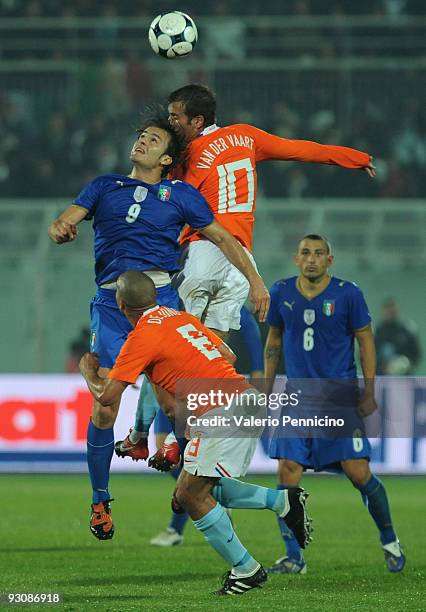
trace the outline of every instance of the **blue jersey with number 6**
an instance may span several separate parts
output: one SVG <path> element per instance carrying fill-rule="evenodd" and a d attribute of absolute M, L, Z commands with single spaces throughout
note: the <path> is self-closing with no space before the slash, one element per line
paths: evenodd
<path fill-rule="evenodd" d="M 198 229 L 209 225 L 215 219 L 204 197 L 192 186 L 184 182 L 165 179 L 156 184 L 150 184 L 118 174 L 107 174 L 96 178 L 87 184 L 73 203 L 89 210 L 86 219 L 93 219 L 96 282 L 99 286 L 115 279 L 123 272 L 130 269 L 145 270 L 156 269 L 171 272 L 178 270 L 180 250 L 178 242 L 179 235 L 185 224 Z"/>
<path fill-rule="evenodd" d="M 333 277 L 326 288 L 312 299 L 308 299 L 297 289 L 297 276 L 274 283 L 271 289 L 271 306 L 268 316 L 269 325 L 283 328 L 283 342 L 287 376 L 290 380 L 286 388 L 299 390 L 299 403 L 292 416 L 302 413 L 302 417 L 328 414 L 331 410 L 331 416 L 345 417 L 344 437 L 339 436 L 336 429 L 334 437 L 323 437 L 319 428 L 313 428 L 304 434 L 301 428 L 299 434 L 286 431 L 284 427 L 277 428 L 269 448 L 269 454 L 271 458 L 292 460 L 305 467 L 317 470 L 330 469 L 340 469 L 340 462 L 349 459 L 370 458 L 370 443 L 363 433 L 362 423 L 356 412 L 357 394 L 356 371 L 354 356 L 354 332 L 368 325 L 371 320 L 362 292 L 355 284 Z M 337 415 L 332 412 L 337 407 Z"/>
<path fill-rule="evenodd" d="M 275 282 L 270 291 L 271 299 L 268 321 L 270 325 L 283 328 L 283 341 L 287 378 L 301 379 L 305 378 L 328 379 L 356 378 L 356 369 L 354 355 L 354 332 L 368 325 L 372 320 L 361 290 L 354 283 L 332 277 L 327 287 L 319 294 L 311 299 L 306 298 L 297 288 L 297 276 Z"/>

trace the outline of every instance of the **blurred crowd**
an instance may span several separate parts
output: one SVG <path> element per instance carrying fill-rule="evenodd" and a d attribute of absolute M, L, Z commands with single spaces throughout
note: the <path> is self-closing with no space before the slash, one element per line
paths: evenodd
<path fill-rule="evenodd" d="M 390 101 L 377 87 L 357 98 L 353 96 L 345 102 L 353 107 L 349 117 L 338 113 L 342 105 L 338 84 L 328 84 L 331 93 L 337 91 L 336 96 L 307 95 L 309 75 L 292 73 L 288 78 L 291 84 L 283 94 L 265 81 L 264 94 L 227 87 L 227 80 L 216 79 L 215 87 L 218 98 L 218 123 L 222 125 L 245 122 L 290 139 L 304 139 L 353 147 L 373 154 L 378 171 L 377 179 L 371 182 L 364 173 L 313 164 L 269 162 L 259 166 L 259 192 L 269 197 L 423 197 L 426 193 L 426 112 L 421 100 L 411 94 L 410 73 L 406 74 L 406 86 Z M 140 110 L 154 99 L 163 100 L 176 84 L 170 79 L 158 81 L 136 57 L 129 57 L 126 61 L 110 58 L 94 71 L 93 78 L 84 78 L 79 96 L 71 103 L 60 86 L 56 95 L 46 96 L 43 82 L 31 89 L 18 88 L 0 94 L 0 190 L 3 197 L 74 197 L 84 184 L 96 175 L 112 172 L 126 173 L 130 170 L 129 151 L 135 135 Z M 200 74 L 188 74 L 185 82 L 210 82 Z"/>
<path fill-rule="evenodd" d="M 424 0 L 357 0 L 353 2 L 338 0 L 270 0 L 265 5 L 255 0 L 226 0 L 227 14 L 232 15 L 246 14 L 255 15 L 343 15 L 381 15 L 420 14 L 424 13 Z M 68 17 L 72 16 L 107 17 L 119 15 L 126 16 L 149 16 L 168 11 L 176 10 L 176 3 L 171 0 L 90 0 L 63 0 L 59 2 L 55 0 L 0 0 L 0 17 L 27 17 L 50 16 Z M 185 0 L 181 9 L 195 16 L 200 15 L 209 15 L 216 9 L 209 3 L 203 3 L 198 0 Z"/>
<path fill-rule="evenodd" d="M 259 191 L 269 197 L 424 197 L 426 193 L 426 108 L 423 101 L 426 90 L 426 71 L 410 66 L 339 71 L 331 68 L 308 68 L 312 58 L 332 59 L 344 56 L 357 59 L 359 49 L 373 59 L 389 55 L 420 57 L 422 45 L 426 47 L 424 28 L 416 32 L 397 26 L 404 16 L 426 14 L 425 0 L 358 0 L 354 2 L 315 0 L 270 0 L 262 6 L 257 0 L 204 2 L 188 0 L 181 7 L 196 18 L 209 15 L 216 18 L 215 27 L 204 27 L 196 53 L 208 60 L 201 70 L 183 62 L 174 70 L 175 64 L 153 57 L 144 34 L 117 25 L 116 17 L 150 17 L 177 7 L 170 0 L 92 0 L 0 0 L 0 17 L 70 17 L 105 17 L 102 25 L 86 32 L 87 39 L 73 28 L 55 31 L 53 25 L 22 31 L 18 40 L 16 26 L 2 29 L 0 85 L 0 191 L 3 197 L 73 197 L 91 177 L 108 172 L 129 172 L 129 152 L 141 109 L 154 100 L 164 100 L 170 91 L 188 82 L 209 83 L 218 95 L 218 123 L 247 122 L 284 137 L 350 146 L 373 153 L 378 170 L 377 181 L 368 181 L 365 175 L 331 167 L 271 162 L 260 167 Z M 278 30 L 260 19 L 258 24 L 248 26 L 237 17 L 263 14 L 292 16 L 331 15 L 329 28 Z M 357 30 L 356 38 L 333 26 L 334 20 L 347 15 L 385 16 L 395 20 L 395 29 Z M 296 57 L 305 62 L 304 70 L 265 66 L 251 70 L 246 59 Z M 216 69 L 216 60 L 231 60 L 227 70 Z M 134 36 L 139 35 L 141 47 L 135 44 Z M 36 62 L 26 69 L 27 62 Z"/>
<path fill-rule="evenodd" d="M 399 57 L 415 57 L 425 50 L 424 26 L 414 18 L 426 15 L 426 6 L 424 0 L 359 0 L 352 2 L 340 0 L 270 0 L 263 4 L 255 0 L 217 0 L 213 3 L 188 0 L 181 8 L 190 14 L 198 25 L 203 44 L 198 46 L 197 55 L 207 59 L 242 60 L 246 58 L 329 58 L 346 56 L 367 57 L 388 57 L 396 52 Z M 0 55 L 4 59 L 92 59 L 112 50 L 123 57 L 130 48 L 137 48 L 139 52 L 147 50 L 146 37 L 140 33 L 157 14 L 176 9 L 175 3 L 168 0 L 149 1 L 111 0 L 62 0 L 0 0 L 0 19 L 4 17 Z M 304 21 L 311 18 L 326 17 L 309 30 L 305 30 Z M 350 17 L 370 17 L 370 23 L 350 23 Z M 7 28 L 7 18 L 25 18 L 16 20 Z M 53 19 L 43 22 L 45 16 Z"/>

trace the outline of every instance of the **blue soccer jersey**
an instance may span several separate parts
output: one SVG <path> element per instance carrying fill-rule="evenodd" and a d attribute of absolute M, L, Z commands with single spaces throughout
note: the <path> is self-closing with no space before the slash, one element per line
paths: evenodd
<path fill-rule="evenodd" d="M 311 299 L 305 298 L 297 288 L 297 276 L 276 282 L 271 289 L 271 305 L 268 315 L 269 324 L 283 329 L 283 339 L 286 370 L 289 381 L 287 389 L 291 391 L 294 382 L 300 394 L 298 407 L 293 409 L 292 415 L 311 416 L 315 414 L 345 417 L 344 437 L 323 438 L 319 429 L 314 428 L 304 435 L 302 427 L 299 436 L 292 435 L 283 428 L 277 428 L 268 450 L 271 458 L 292 460 L 307 468 L 318 470 L 333 468 L 340 469 L 340 462 L 349 459 L 369 458 L 370 452 L 369 440 L 362 434 L 362 423 L 354 409 L 358 400 L 354 354 L 354 331 L 369 325 L 371 318 L 361 290 L 353 283 L 332 277 L 328 286 L 318 295 Z M 346 379 L 340 385 L 339 380 Z"/>
<path fill-rule="evenodd" d="M 332 277 L 327 287 L 318 295 L 311 299 L 306 298 L 297 288 L 297 277 L 277 281 L 271 288 L 271 302 L 268 318 L 269 325 L 283 328 L 283 341 L 287 378 L 301 379 L 305 378 L 328 379 L 356 378 L 356 369 L 354 355 L 354 331 L 367 326 L 372 320 L 361 290 L 353 283 Z"/>
<path fill-rule="evenodd" d="M 179 234 L 186 223 L 194 228 L 202 228 L 212 223 L 214 217 L 204 197 L 189 184 L 179 181 L 165 179 L 156 184 L 150 184 L 118 174 L 108 174 L 96 178 L 87 184 L 73 203 L 89 210 L 86 219 L 93 219 L 96 284 L 100 285 L 115 280 L 122 272 L 132 269 L 144 271 L 155 269 L 173 272 L 179 269 L 180 248 L 178 242 Z"/>

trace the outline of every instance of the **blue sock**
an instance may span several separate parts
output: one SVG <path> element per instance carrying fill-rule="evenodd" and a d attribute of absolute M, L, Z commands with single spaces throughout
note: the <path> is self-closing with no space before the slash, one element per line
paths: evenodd
<path fill-rule="evenodd" d="M 363 487 L 357 487 L 360 491 L 363 499 L 367 506 L 368 510 L 380 532 L 380 540 L 383 545 L 396 541 L 397 537 L 393 528 L 389 504 L 385 488 L 381 481 L 373 474 L 369 480 Z"/>
<path fill-rule="evenodd" d="M 255 569 L 258 564 L 241 543 L 233 528 L 229 518 L 222 507 L 217 503 L 215 507 L 199 520 L 194 521 L 195 527 L 202 532 L 206 540 L 227 563 L 227 564 L 238 568 L 238 573 L 249 573 Z"/>
<path fill-rule="evenodd" d="M 279 513 L 284 512 L 285 501 L 283 492 L 279 490 L 275 490 L 247 483 L 231 478 L 222 477 L 215 486 L 212 491 L 213 497 L 223 506 L 229 508 L 264 509 L 269 509 Z"/>
<path fill-rule="evenodd" d="M 303 559 L 303 555 L 302 550 L 293 534 L 292 530 L 288 527 L 284 519 L 278 517 L 278 523 L 281 535 L 283 539 L 286 549 L 286 553 L 288 557 L 297 561 L 301 561 Z M 289 488 L 285 485 L 278 485 L 277 488 L 279 490 L 283 490 Z"/>
<path fill-rule="evenodd" d="M 175 529 L 174 530 L 181 535 L 182 535 L 185 526 L 189 517 L 188 513 L 176 513 L 172 512 L 171 521 L 170 519 L 169 528 Z M 179 467 L 168 473 L 177 481 L 182 469 L 179 465 Z"/>
<path fill-rule="evenodd" d="M 113 428 L 103 429 L 97 428 L 90 419 L 87 435 L 87 461 L 93 492 L 92 502 L 97 503 L 107 500 L 111 498 L 108 488 L 110 465 L 114 447 L 114 437 Z"/>

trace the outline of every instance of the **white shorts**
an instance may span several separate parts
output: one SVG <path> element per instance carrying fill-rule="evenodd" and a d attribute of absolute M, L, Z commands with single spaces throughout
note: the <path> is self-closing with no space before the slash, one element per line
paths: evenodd
<path fill-rule="evenodd" d="M 200 240 L 189 243 L 182 272 L 177 275 L 176 287 L 183 302 L 186 311 L 199 318 L 207 327 L 226 332 L 231 329 L 240 330 L 240 312 L 248 296 L 249 290 L 249 283 L 242 273 L 228 261 L 219 248 L 208 240 Z M 246 248 L 245 251 L 256 268 L 255 262 L 250 252 Z"/>
<path fill-rule="evenodd" d="M 239 477 L 245 475 L 255 452 L 257 441 L 257 437 L 249 438 L 201 438 L 192 438 L 186 447 L 184 455 L 184 464 L 183 469 L 189 473 L 196 476 L 217 477 Z"/>
<path fill-rule="evenodd" d="M 186 447 L 184 455 L 184 469 L 191 474 L 198 476 L 221 477 L 239 477 L 245 475 L 255 452 L 257 442 L 264 429 L 264 425 L 237 425 L 235 420 L 237 416 L 247 416 L 251 414 L 256 417 L 263 416 L 258 411 L 254 412 L 253 397 L 258 396 L 258 391 L 253 388 L 239 394 L 239 401 L 233 403 L 225 408 L 217 408 L 204 413 L 200 418 L 207 418 L 207 424 L 195 424 L 189 427 L 190 440 Z M 213 422 L 216 417 L 228 418 L 228 423 L 223 425 L 217 425 Z M 244 399 L 250 408 L 249 413 L 246 411 Z M 263 406 L 261 412 L 265 411 Z"/>

